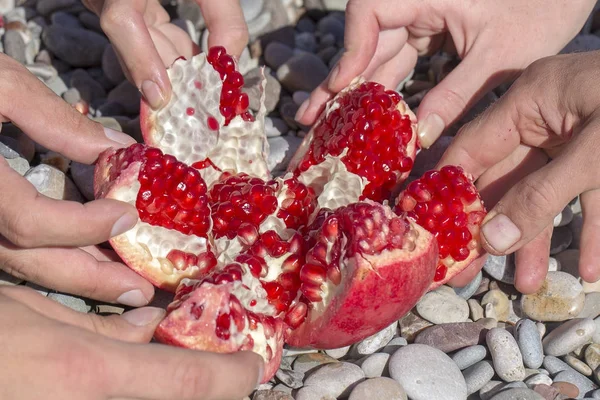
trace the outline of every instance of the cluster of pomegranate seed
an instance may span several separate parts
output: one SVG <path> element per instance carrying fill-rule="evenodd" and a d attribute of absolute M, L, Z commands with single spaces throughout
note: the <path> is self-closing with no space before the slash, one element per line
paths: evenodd
<path fill-rule="evenodd" d="M 149 224 L 175 230 L 185 234 L 191 234 L 202 237 L 206 237 L 211 225 L 207 194 L 207 187 L 199 172 L 178 161 L 173 156 L 164 154 L 159 149 L 146 146 L 138 143 L 127 148 L 118 150 L 113 156 L 111 174 L 116 175 L 133 162 L 142 162 L 138 177 L 141 186 L 136 199 L 136 207 L 139 214 L 140 220 Z"/>
<path fill-rule="evenodd" d="M 339 107 L 331 111 L 327 118 L 313 129 L 314 135 L 310 148 L 298 167 L 300 173 L 325 160 L 326 155 L 338 156 L 345 150 L 349 150 L 342 160 L 348 170 L 365 178 L 370 182 L 363 193 L 363 197 L 378 201 L 385 199 L 389 196 L 391 190 L 397 183 L 400 175 L 411 170 L 413 165 L 412 159 L 406 155 L 405 150 L 413 135 L 410 118 L 401 114 L 397 107 L 401 98 L 399 94 L 390 90 L 385 90 L 384 86 L 373 82 L 366 82 L 339 99 Z"/>
<path fill-rule="evenodd" d="M 260 225 L 268 215 L 274 214 L 279 204 L 275 195 L 277 183 L 273 181 L 266 183 L 261 179 L 244 174 L 230 176 L 224 173 L 219 182 L 214 185 L 210 192 L 211 204 L 214 204 L 212 212 L 214 238 L 225 237 L 232 239 L 242 232 L 241 236 L 248 235 L 246 231 L 257 232 Z"/>
<path fill-rule="evenodd" d="M 479 226 L 485 216 L 485 210 L 481 208 L 480 198 L 474 185 L 464 174 L 463 170 L 459 167 L 453 166 L 445 166 L 440 171 L 434 170 L 426 172 L 422 177 L 410 183 L 406 189 L 397 200 L 396 212 L 404 211 L 419 224 L 430 232 L 437 238 L 440 262 L 436 271 L 435 282 L 444 279 L 448 268 L 448 263 L 454 261 L 458 262 L 466 260 L 477 244 L 472 231 L 478 232 Z M 447 261 L 449 256 L 452 260 Z"/>
<path fill-rule="evenodd" d="M 190 267 L 195 266 L 199 267 L 198 275 L 203 276 L 212 271 L 217 264 L 217 260 L 214 254 L 210 249 L 205 252 L 196 255 L 192 253 L 184 252 L 173 248 L 168 254 L 166 258 L 169 260 L 174 268 L 181 271 L 185 270 Z"/>
<path fill-rule="evenodd" d="M 207 56 L 207 60 L 220 75 L 223 85 L 220 100 L 220 112 L 225 118 L 225 126 L 236 116 L 239 115 L 246 121 L 253 121 L 255 117 L 248 111 L 249 103 L 248 95 L 241 90 L 244 84 L 243 76 L 239 72 L 235 70 L 236 65 L 233 57 L 229 55 L 224 47 L 220 46 L 215 46 L 210 48 Z"/>
<path fill-rule="evenodd" d="M 286 197 L 282 202 L 280 211 L 276 215 L 283 220 L 287 227 L 293 229 L 298 229 L 306 225 L 310 217 L 316 208 L 317 202 L 314 189 L 303 184 L 296 178 L 291 178 L 284 181 L 284 186 L 287 188 Z"/>

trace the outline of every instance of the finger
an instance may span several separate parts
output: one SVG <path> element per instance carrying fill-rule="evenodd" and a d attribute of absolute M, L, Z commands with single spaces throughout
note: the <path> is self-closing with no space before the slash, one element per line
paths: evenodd
<path fill-rule="evenodd" d="M 420 143 L 425 148 L 429 148 L 433 144 L 446 128 L 457 120 L 487 92 L 514 74 L 514 71 L 502 70 L 499 66 L 503 65 L 503 61 L 498 52 L 490 51 L 486 48 L 478 48 L 476 44 L 469 54 L 459 63 L 457 67 L 438 84 L 427 93 L 420 104 L 417 114 L 419 122 L 418 132 Z"/>
<path fill-rule="evenodd" d="M 193 56 L 199 53 L 200 47 L 193 42 L 188 33 L 177 26 L 173 24 L 163 24 L 156 28 L 164 37 L 167 40 L 175 47 L 177 53 L 187 59 L 189 59 Z M 167 65 L 172 64 L 172 62 L 169 64 L 164 64 Z M 156 42 L 153 36 L 153 40 Z"/>
<path fill-rule="evenodd" d="M 0 234 L 19 247 L 27 248 L 49 246 L 66 246 L 79 247 L 103 242 L 112 237 L 131 229 L 137 223 L 138 217 L 136 208 L 126 203 L 110 199 L 95 200 L 84 204 L 72 201 L 55 200 L 39 194 L 33 185 L 12 169 L 4 159 L 0 158 L 0 170 L 2 194 L 0 198 Z"/>
<path fill-rule="evenodd" d="M 98 123 L 94 122 L 80 113 L 55 94 L 44 84 L 21 65 L 10 58 L 0 53 L 0 67 L 2 71 L 0 78 L 0 92 L 7 101 L 0 102 L 0 119 L 11 121 L 30 136 L 34 141 L 71 159 L 82 163 L 91 164 L 97 159 L 99 153 L 111 147 L 119 148 L 127 146 L 135 142 L 130 136 L 104 127 Z"/>
<path fill-rule="evenodd" d="M 402 12 L 397 12 L 390 10 L 391 2 L 377 2 L 375 6 L 370 2 L 358 0 L 354 1 L 351 0 L 347 5 L 345 13 L 346 17 L 344 43 L 345 51 L 337 65 L 332 71 L 328 79 L 328 89 L 335 93 L 339 92 L 355 78 L 363 73 L 375 55 L 379 40 L 379 32 L 388 29 L 394 29 L 406 26 L 413 20 L 418 8 L 413 4 L 403 5 Z M 403 46 L 404 42 L 397 44 Z"/>
<path fill-rule="evenodd" d="M 394 90 L 403 79 L 408 75 L 416 63 L 417 59 L 417 54 L 416 49 L 409 45 L 405 45 L 398 54 L 379 67 L 371 77 L 369 80 L 380 83 L 386 87 L 386 88 Z"/>
<path fill-rule="evenodd" d="M 583 225 L 581 235 L 579 269 L 581 277 L 588 282 L 594 282 L 600 279 L 600 246 L 597 245 L 600 241 L 600 189 L 597 189 L 581 193 L 581 200 L 583 215 Z"/>
<path fill-rule="evenodd" d="M 115 339 L 128 342 L 138 342 L 145 343 L 149 342 L 156 327 L 164 317 L 165 311 L 159 308 L 151 307 L 140 308 L 122 314 L 103 317 L 92 313 L 83 313 L 68 308 L 53 300 L 42 295 L 36 291 L 22 286 L 15 286 L 11 287 L 1 287 L 0 293 L 27 306 L 37 312 L 49 318 Z"/>
<path fill-rule="evenodd" d="M 400 28 L 383 31 L 379 33 L 378 42 L 375 53 L 366 68 L 360 75 L 366 79 L 371 80 L 371 78 L 376 71 L 395 57 L 406 47 L 405 44 L 409 33 L 405 27 Z M 393 71 L 394 76 L 399 72 Z"/>
<path fill-rule="evenodd" d="M 124 304 L 129 306 L 140 307 L 148 304 L 153 297 L 154 290 L 152 285 L 133 271 L 121 263 L 108 261 L 100 261 L 91 254 L 81 249 L 69 248 L 19 249 L 4 239 L 0 237 L 0 268 L 9 273 L 24 280 L 59 291 L 107 302 Z"/>
<path fill-rule="evenodd" d="M 515 286 L 518 291 L 524 294 L 531 294 L 537 292 L 541 287 L 545 279 L 548 270 L 550 245 L 553 227 L 550 223 L 535 237 L 516 252 L 515 257 L 515 263 L 516 267 L 515 274 Z"/>
<path fill-rule="evenodd" d="M 591 188 L 597 180 L 595 174 L 590 174 L 589 167 L 594 161 L 594 152 L 598 151 L 594 136 L 583 133 L 574 139 L 563 153 L 546 166 L 531 174 L 514 185 L 493 209 L 489 212 L 484 221 L 481 230 L 484 247 L 493 254 L 507 254 L 515 251 L 536 237 L 547 225 L 551 225 L 554 218 L 564 207 L 569 201 L 580 193 Z M 585 128 L 593 132 L 594 128 Z"/>
<path fill-rule="evenodd" d="M 209 47 L 220 45 L 226 48 L 227 52 L 232 55 L 239 57 L 248 42 L 249 36 L 247 27 L 241 7 L 238 0 L 222 0 L 218 1 L 210 0 L 196 0 L 199 4 L 209 32 L 208 43 Z"/>
<path fill-rule="evenodd" d="M 220 354 L 208 352 L 186 350 L 169 346 L 151 344 L 142 346 L 119 345 L 115 348 L 105 352 L 106 363 L 114 367 L 107 371 L 111 385 L 109 394 L 110 398 L 141 398 L 147 400 L 195 400 L 238 399 L 248 395 L 256 386 L 262 375 L 263 359 L 254 352 L 240 352 L 229 354 Z"/>
<path fill-rule="evenodd" d="M 107 0 L 104 4 L 100 18 L 102 28 L 110 40 L 137 88 L 139 89 L 150 106 L 155 109 L 159 109 L 169 101 L 171 90 L 170 82 L 164 65 L 151 38 L 144 15 L 147 12 L 150 16 L 150 26 L 152 22 L 165 23 L 169 21 L 168 15 L 158 2 L 142 0 L 121 1 L 117 0 Z"/>

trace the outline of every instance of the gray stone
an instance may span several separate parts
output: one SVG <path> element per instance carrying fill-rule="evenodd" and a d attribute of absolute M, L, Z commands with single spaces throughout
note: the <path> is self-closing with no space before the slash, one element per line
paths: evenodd
<path fill-rule="evenodd" d="M 249 98 L 249 108 L 255 111 L 259 110 L 260 102 L 260 97 L 263 73 L 262 73 L 260 68 L 256 68 L 247 72 L 244 76 L 244 83 L 243 92 L 247 93 Z M 270 74 L 265 75 L 266 80 L 265 95 L 265 107 L 268 113 L 269 112 L 273 111 L 279 102 L 281 90 L 281 86 L 277 79 Z"/>
<path fill-rule="evenodd" d="M 107 94 L 103 86 L 89 75 L 88 72 L 82 69 L 78 69 L 72 72 L 70 83 L 72 88 L 76 88 L 79 92 L 82 99 L 89 103 L 99 99 L 105 98 Z"/>
<path fill-rule="evenodd" d="M 79 19 L 73 15 L 62 11 L 59 11 L 52 14 L 50 18 L 51 24 L 67 28 L 83 28 Z"/>
<path fill-rule="evenodd" d="M 578 314 L 577 318 L 597 318 L 600 314 L 600 292 L 593 292 L 585 294 L 585 300 L 584 305 L 582 311 Z"/>
<path fill-rule="evenodd" d="M 271 171 L 284 170 L 288 164 L 302 142 L 302 138 L 292 135 L 285 135 L 287 136 L 273 137 L 268 138 L 268 142 L 270 147 L 270 151 L 268 156 L 267 165 Z"/>
<path fill-rule="evenodd" d="M 463 371 L 463 375 L 467 386 L 467 393 L 470 394 L 475 393 L 491 380 L 494 375 L 494 369 L 490 361 L 484 360 L 480 361 Z"/>
<path fill-rule="evenodd" d="M 339 47 L 343 44 L 344 38 L 344 23 L 337 18 L 332 15 L 328 15 L 318 21 L 317 26 L 317 31 L 324 35 L 327 34 L 332 34 L 336 39 L 336 43 Z"/>
<path fill-rule="evenodd" d="M 75 67 L 87 67 L 100 65 L 105 46 L 108 44 L 108 40 L 98 33 L 83 29 L 64 28 L 57 26 L 49 26 L 44 31 L 42 35 L 42 39 L 46 47 L 57 57 Z"/>
<path fill-rule="evenodd" d="M 285 44 L 275 41 L 273 41 L 267 45 L 264 51 L 265 64 L 272 68 L 276 70 L 290 59 L 294 54 L 293 49 Z"/>
<path fill-rule="evenodd" d="M 512 255 L 506 256 L 499 256 L 489 255 L 484 265 L 483 270 L 493 278 L 502 282 L 510 284 L 514 284 L 514 278 L 515 268 L 514 259 Z"/>
<path fill-rule="evenodd" d="M 450 352 L 474 345 L 485 343 L 486 334 L 489 328 L 496 325 L 495 321 L 485 318 L 475 322 L 469 322 L 442 324 L 429 327 L 419 333 L 414 342 L 421 344 L 426 344 L 436 348 L 444 352 Z"/>
<path fill-rule="evenodd" d="M 600 344 L 592 343 L 586 347 L 584 355 L 586 364 L 593 370 L 597 370 L 600 365 Z"/>
<path fill-rule="evenodd" d="M 530 376 L 526 378 L 525 382 L 529 388 L 530 388 L 534 389 L 533 385 L 537 385 L 542 384 L 550 386 L 553 382 L 551 378 L 547 375 L 542 373 L 538 373 Z"/>
<path fill-rule="evenodd" d="M 387 367 L 390 356 L 390 354 L 384 353 L 375 353 L 368 356 L 361 362 L 360 367 L 364 372 L 366 377 L 369 378 L 379 377 L 387 374 Z"/>
<path fill-rule="evenodd" d="M 276 137 L 284 135 L 289 132 L 289 128 L 285 121 L 280 118 L 274 117 L 265 117 L 265 133 L 267 137 Z"/>
<path fill-rule="evenodd" d="M 600 49 L 600 37 L 592 34 L 585 35 L 578 35 L 569 42 L 561 51 L 562 54 L 579 52 L 586 51 L 591 51 Z"/>
<path fill-rule="evenodd" d="M 506 330 L 499 328 L 494 328 L 489 330 L 486 336 L 486 340 L 493 362 L 496 372 L 500 378 L 507 382 L 520 381 L 525 378 L 525 373 L 522 356 L 517 343 L 513 336 Z"/>
<path fill-rule="evenodd" d="M 141 92 L 136 88 L 133 84 L 126 80 L 117 85 L 112 91 L 111 89 L 106 100 L 116 102 L 122 105 L 128 114 L 138 114 L 140 109 Z"/>
<path fill-rule="evenodd" d="M 558 358 L 557 357 L 548 355 L 544 357 L 543 366 L 545 370 L 547 370 L 550 375 L 554 375 L 562 371 L 569 370 L 575 372 L 570 366 Z"/>
<path fill-rule="evenodd" d="M 468 305 L 465 299 L 457 296 L 453 290 L 442 285 L 441 287 L 424 295 L 416 305 L 416 309 L 420 316 L 429 321 L 436 324 L 464 322 L 468 319 L 469 313 Z"/>
<path fill-rule="evenodd" d="M 567 249 L 555 255 L 554 257 L 560 265 L 560 270 L 568 273 L 572 275 L 577 278 L 579 278 L 579 258 L 580 256 L 579 249 Z"/>
<path fill-rule="evenodd" d="M 314 90 L 319 84 L 325 80 L 329 72 L 328 68 L 319 57 L 311 53 L 302 53 L 293 56 L 277 69 L 277 77 L 284 88 L 291 92 L 301 90 L 310 92 Z"/>
<path fill-rule="evenodd" d="M 23 281 L 23 279 L 14 276 L 2 270 L 0 270 L 0 286 L 4 285 L 8 286 L 12 286 L 21 284 Z"/>
<path fill-rule="evenodd" d="M 471 298 L 477 290 L 482 280 L 482 275 L 483 277 L 481 270 L 475 277 L 475 278 L 465 286 L 461 288 L 454 288 L 455 293 L 462 298 L 467 299 L 467 300 Z"/>
<path fill-rule="evenodd" d="M 25 159 L 21 157 L 16 157 L 18 158 L 8 159 L 6 160 L 10 167 L 21 175 L 25 175 L 30 168 L 30 166 L 29 162 Z"/>
<path fill-rule="evenodd" d="M 283 369 L 279 368 L 275 375 L 277 378 L 287 386 L 294 389 L 302 387 L 305 374 L 301 372 L 287 369 Z"/>
<path fill-rule="evenodd" d="M 524 388 L 513 388 L 501 391 L 489 399 L 492 400 L 545 400 L 543 396 L 530 389 Z"/>
<path fill-rule="evenodd" d="M 75 184 L 86 199 L 90 201 L 94 199 L 94 191 L 93 184 L 95 167 L 92 165 L 83 164 L 78 162 L 72 162 L 70 169 L 73 180 Z"/>
<path fill-rule="evenodd" d="M 314 34 L 309 32 L 301 32 L 296 34 L 295 39 L 295 47 L 301 50 L 313 53 L 317 51 L 317 44 L 316 39 Z"/>
<path fill-rule="evenodd" d="M 523 358 L 524 365 L 529 368 L 539 368 L 542 364 L 544 357 L 542 342 L 539 332 L 535 323 L 528 319 L 522 319 L 515 325 L 515 336 Z"/>
<path fill-rule="evenodd" d="M 354 346 L 353 353 L 359 355 L 359 356 L 372 354 L 382 348 L 388 343 L 390 342 L 397 332 L 397 324 L 395 321 L 394 323 L 385 328 L 369 337 L 365 338 Z"/>
<path fill-rule="evenodd" d="M 304 382 L 305 387 L 313 387 L 318 388 L 323 395 L 328 395 L 334 397 L 338 397 L 346 395 L 350 392 L 355 384 L 363 380 L 365 376 L 363 370 L 355 364 L 345 362 L 329 363 L 321 367 L 309 375 Z"/>
<path fill-rule="evenodd" d="M 331 357 L 338 359 L 343 358 L 349 351 L 351 346 L 346 346 L 341 348 L 331 349 L 325 350 L 325 353 Z"/>
<path fill-rule="evenodd" d="M 573 233 L 567 226 L 561 226 L 554 228 L 551 239 L 550 251 L 550 255 L 554 255 L 563 251 L 567 249 L 570 245 L 573 239 Z"/>
<path fill-rule="evenodd" d="M 592 369 L 586 363 L 571 355 L 565 355 L 564 357 L 564 361 L 575 370 L 580 373 L 587 376 L 592 376 Z"/>
<path fill-rule="evenodd" d="M 402 386 L 394 380 L 386 377 L 377 377 L 379 378 L 368 379 L 356 385 L 350 394 L 348 400 L 362 400 L 379 398 L 389 400 L 407 400 L 407 396 Z"/>
<path fill-rule="evenodd" d="M 462 374 L 455 363 L 442 351 L 425 345 L 417 344 L 410 344 L 398 350 L 390 357 L 389 364 L 390 376 L 402 385 L 411 400 L 464 400 L 467 396 L 467 387 Z"/>
<path fill-rule="evenodd" d="M 553 223 L 554 227 L 562 226 L 566 226 L 567 225 L 572 221 L 573 217 L 573 212 L 571 208 L 572 207 L 566 206 L 562 211 L 562 212 L 555 217 Z"/>
<path fill-rule="evenodd" d="M 240 5 L 242 9 L 243 14 L 246 21 L 251 21 L 258 17 L 263 9 L 264 4 L 264 0 L 240 0 Z"/>
<path fill-rule="evenodd" d="M 36 5 L 37 11 L 41 15 L 47 16 L 56 11 L 61 9 L 65 9 L 70 7 L 76 5 L 77 0 L 39 0 Z"/>
<path fill-rule="evenodd" d="M 2 37 L 2 42 L 5 54 L 11 57 L 22 64 L 27 64 L 26 53 L 26 45 L 22 35 L 18 30 L 7 30 Z"/>
<path fill-rule="evenodd" d="M 47 297 L 59 303 L 76 311 L 85 313 L 90 312 L 91 308 L 83 299 L 69 295 L 58 293 L 50 293 Z"/>
<path fill-rule="evenodd" d="M 45 164 L 41 164 L 31 169 L 25 174 L 25 178 L 35 186 L 39 193 L 54 199 L 61 200 L 69 200 L 83 202 L 83 198 L 72 181 L 61 171 L 55 168 Z"/>
<path fill-rule="evenodd" d="M 452 355 L 452 359 L 457 365 L 459 369 L 464 370 L 468 368 L 477 363 L 485 358 L 487 354 L 487 350 L 485 346 L 479 345 L 475 345 L 462 349 L 458 351 Z"/>
<path fill-rule="evenodd" d="M 319 353 L 311 353 L 309 354 L 303 354 L 297 357 L 293 364 L 294 371 L 302 372 L 306 374 L 325 364 L 332 363 L 338 363 L 337 360 L 325 354 Z"/>
<path fill-rule="evenodd" d="M 571 369 L 559 372 L 554 378 L 554 382 L 568 382 L 574 384 L 579 390 L 579 394 L 578 398 L 582 398 L 589 392 L 597 388 L 597 386 L 590 380 L 583 375 Z"/>
<path fill-rule="evenodd" d="M 577 318 L 564 323 L 560 326 L 549 333 L 543 340 L 543 344 L 544 350 L 547 355 L 558 356 L 566 355 L 570 352 L 591 341 L 596 330 L 596 326 L 593 320 L 588 318 L 584 319 Z"/>

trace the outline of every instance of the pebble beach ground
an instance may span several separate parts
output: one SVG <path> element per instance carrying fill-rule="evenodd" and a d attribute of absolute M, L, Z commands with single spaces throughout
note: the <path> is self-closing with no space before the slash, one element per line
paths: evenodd
<path fill-rule="evenodd" d="M 409 314 L 382 331 L 350 347 L 317 352 L 287 348 L 275 378 L 250 395 L 251 400 L 407 400 L 600 399 L 600 283 L 584 283 L 577 273 L 582 216 L 579 200 L 575 198 L 554 220 L 548 277 L 539 293 L 523 296 L 514 289 L 514 263 L 512 257 L 490 257 L 481 273 L 466 287 L 455 289 L 445 286 L 426 294 Z M 59 96 L 105 126 L 124 131 L 141 142 L 139 126 L 139 91 L 126 80 L 114 51 L 100 28 L 99 20 L 77 0 L 0 0 L 3 23 L 0 33 L 0 50 L 22 63 Z M 269 165 L 275 175 L 283 171 L 308 129 L 293 120 L 298 107 L 325 77 L 342 53 L 345 0 L 241 0 L 252 40 L 239 61 L 253 109 L 257 107 L 257 84 L 262 65 L 267 67 L 267 134 L 270 146 Z M 91 200 L 93 167 L 73 162 L 38 145 L 11 124 L 4 124 L 0 136 L 0 154 L 45 196 L 82 202 Z M 397 88 L 415 110 L 424 94 L 457 64 L 455 59 L 442 53 L 421 59 L 409 77 Z M 0 285 L 26 285 L 77 311 L 104 314 L 124 312 L 122 307 L 59 293 L 15 278 L 0 271 Z M 162 1 L 175 22 L 206 50 L 205 24 L 194 1 Z M 600 13 L 594 12 L 579 35 L 562 51 L 568 52 L 600 49 Z M 452 129 L 429 150 L 419 153 L 412 175 L 419 176 L 434 165 L 451 141 Z M 464 123 L 501 96 L 505 86 L 487 94 L 460 123 Z M 154 304 L 164 307 L 171 297 L 158 291 Z"/>

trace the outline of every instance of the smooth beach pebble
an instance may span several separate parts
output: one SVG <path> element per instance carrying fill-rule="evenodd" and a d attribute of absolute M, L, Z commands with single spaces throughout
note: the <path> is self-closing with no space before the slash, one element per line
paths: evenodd
<path fill-rule="evenodd" d="M 596 325 L 592 319 L 575 319 L 564 323 L 547 335 L 543 340 L 543 346 L 546 355 L 559 356 L 565 355 L 575 350 L 586 343 L 590 342 L 596 330 Z"/>
<path fill-rule="evenodd" d="M 475 345 L 460 350 L 453 354 L 451 358 L 457 365 L 459 369 L 463 370 L 473 365 L 482 360 L 486 357 L 487 351 L 486 347 L 481 345 Z"/>
<path fill-rule="evenodd" d="M 506 330 L 499 328 L 493 328 L 486 334 L 486 340 L 493 362 L 496 372 L 500 378 L 507 382 L 518 381 L 522 381 L 525 377 L 525 371 L 522 356 L 517 343 L 513 336 Z"/>
<path fill-rule="evenodd" d="M 458 295 L 450 288 L 443 286 L 436 290 L 425 294 L 417 304 L 416 309 L 419 315 L 423 318 L 435 324 L 459 322 L 463 322 L 467 320 L 469 315 L 469 308 L 466 300 Z"/>
<path fill-rule="evenodd" d="M 542 342 L 539 332 L 535 323 L 528 319 L 522 319 L 515 325 L 515 336 L 523 358 L 524 365 L 529 368 L 539 368 L 542 364 L 544 356 Z"/>
<path fill-rule="evenodd" d="M 384 377 L 380 377 L 378 378 L 368 379 L 356 385 L 350 394 L 348 400 L 358 400 L 375 399 L 377 398 L 389 400 L 407 400 L 407 396 L 402 386 L 396 381 L 390 378 Z"/>
<path fill-rule="evenodd" d="M 429 346 L 418 344 L 410 344 L 399 349 L 390 357 L 389 364 L 390 376 L 402 385 L 411 400 L 465 400 L 467 396 L 467 387 L 463 376 L 457 365 L 443 352 Z"/>
<path fill-rule="evenodd" d="M 564 321 L 575 317 L 580 313 L 583 308 L 585 299 L 583 288 L 576 278 L 569 274 L 561 271 L 549 272 L 540 290 L 536 293 L 522 296 L 521 301 L 521 308 L 524 314 L 533 320 L 540 321 Z"/>

